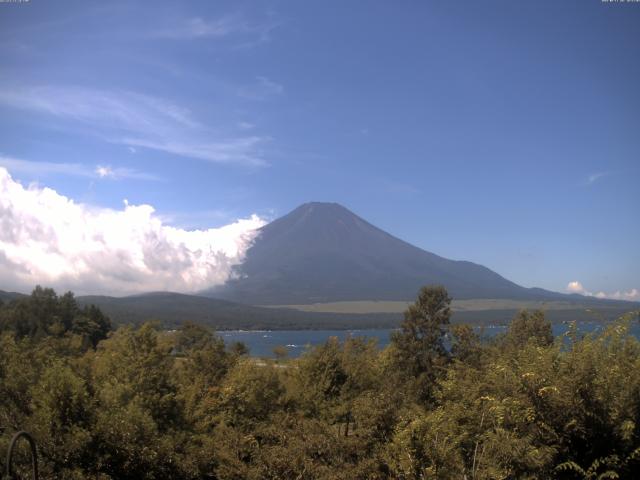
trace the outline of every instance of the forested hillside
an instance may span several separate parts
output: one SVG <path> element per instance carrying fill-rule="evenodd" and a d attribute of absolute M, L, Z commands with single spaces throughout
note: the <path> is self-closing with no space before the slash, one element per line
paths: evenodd
<path fill-rule="evenodd" d="M 111 317 L 114 324 L 140 324 L 151 319 L 161 322 L 164 327 L 171 328 L 179 327 L 183 322 L 190 321 L 219 330 L 240 329 L 312 329 L 335 328 L 339 329 L 356 328 L 393 328 L 399 324 L 402 315 L 395 313 L 369 314 L 352 314 L 304 312 L 286 308 L 264 308 L 199 296 L 167 292 L 157 292 L 125 297 L 91 296 L 77 297 L 80 305 L 96 305 Z"/>
<path fill-rule="evenodd" d="M 53 479 L 503 479 L 555 478 L 559 479 L 636 478 L 640 467 L 640 343 L 627 332 L 632 317 L 614 322 L 599 336 L 579 338 L 575 329 L 563 338 L 554 339 L 544 313 L 522 311 L 513 320 L 507 334 L 489 343 L 481 343 L 470 327 L 450 324 L 450 299 L 443 287 L 427 287 L 405 313 L 402 327 L 383 351 L 366 339 L 351 338 L 342 343 L 333 338 L 296 360 L 260 360 L 249 357 L 242 345 L 227 345 L 207 328 L 188 323 L 171 334 L 151 324 L 113 329 L 108 319 L 95 307 L 78 307 L 72 294 L 58 295 L 48 289 L 36 289 L 31 296 L 0 305 L 0 463 L 12 434 L 22 428 L 32 433 L 39 448 L 42 478 Z M 454 342 L 449 350 L 443 344 L 445 329 L 450 330 Z"/>

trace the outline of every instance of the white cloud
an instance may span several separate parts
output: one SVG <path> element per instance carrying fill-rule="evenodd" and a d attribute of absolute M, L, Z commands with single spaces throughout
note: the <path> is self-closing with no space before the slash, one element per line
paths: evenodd
<path fill-rule="evenodd" d="M 583 285 L 578 281 L 572 281 L 568 283 L 567 288 L 568 291 L 574 293 L 584 293 L 585 291 Z"/>
<path fill-rule="evenodd" d="M 98 166 L 95 170 L 96 174 L 101 178 L 107 177 L 111 177 L 114 175 L 113 170 L 109 167 L 102 166 Z"/>
<path fill-rule="evenodd" d="M 156 181 L 161 180 L 158 176 L 128 168 L 122 167 L 99 166 L 93 167 L 77 163 L 51 162 L 43 162 L 26 160 L 3 156 L 0 155 L 0 167 L 6 167 L 9 171 L 27 173 L 32 175 L 57 174 L 76 176 L 91 178 L 128 179 Z"/>
<path fill-rule="evenodd" d="M 633 301 L 640 301 L 640 289 L 633 288 L 627 291 L 619 291 L 608 293 L 601 291 L 593 293 L 585 289 L 581 282 L 577 281 L 572 281 L 567 284 L 566 290 L 572 293 L 577 293 L 586 296 L 591 296 L 602 299 L 609 299 Z"/>
<path fill-rule="evenodd" d="M 162 99 L 127 91 L 106 91 L 76 87 L 63 87 L 42 86 L 34 87 L 4 88 L 0 90 L 0 103 L 12 108 L 30 111 L 63 119 L 86 135 L 95 135 L 108 142 L 121 144 L 134 149 L 138 147 L 162 151 L 171 154 L 219 163 L 236 164 L 255 166 L 266 165 L 257 146 L 268 138 L 252 136 L 224 138 L 195 119 L 189 110 Z"/>
<path fill-rule="evenodd" d="M 617 291 L 613 293 L 608 295 L 608 298 L 623 300 L 636 301 L 640 301 L 640 290 L 634 288 L 627 291 Z"/>
<path fill-rule="evenodd" d="M 189 231 L 165 225 L 150 205 L 130 205 L 126 201 L 123 210 L 100 209 L 77 203 L 51 189 L 32 186 L 26 188 L 11 177 L 6 169 L 0 167 L 0 289 L 28 290 L 38 283 L 61 289 L 71 289 L 79 293 L 123 294 L 155 290 L 193 291 L 224 283 L 232 273 L 232 267 L 242 262 L 246 251 L 264 221 L 255 215 L 219 228 Z"/>

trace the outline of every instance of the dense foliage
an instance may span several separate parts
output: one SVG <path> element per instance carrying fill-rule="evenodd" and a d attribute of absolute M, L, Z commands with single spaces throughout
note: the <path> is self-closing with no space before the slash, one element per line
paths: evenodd
<path fill-rule="evenodd" d="M 242 345 L 225 346 L 222 340 L 206 328 L 187 323 L 177 332 L 166 332 L 152 324 L 110 330 L 109 320 L 96 308 L 78 308 L 71 293 L 57 297 L 53 291 L 37 288 L 30 297 L 0 305 L 0 452 L 5 451 L 10 436 L 19 428 L 32 432 L 38 443 L 44 478 L 133 479 L 505 479 L 550 478 L 566 479 L 637 478 L 640 471 L 640 343 L 628 333 L 629 319 L 611 324 L 602 335 L 580 338 L 575 330 L 556 340 L 542 312 L 520 312 L 505 335 L 490 343 L 482 342 L 469 326 L 449 324 L 449 298 L 444 288 L 423 288 L 415 304 L 406 311 L 404 323 L 384 351 L 365 338 L 351 338 L 341 343 L 333 337 L 296 360 L 261 360 L 249 357 Z"/>

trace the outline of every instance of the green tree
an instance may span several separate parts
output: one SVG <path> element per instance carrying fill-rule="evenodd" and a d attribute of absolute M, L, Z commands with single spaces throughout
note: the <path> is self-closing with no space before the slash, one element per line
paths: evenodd
<path fill-rule="evenodd" d="M 99 308 L 93 305 L 85 306 L 82 310 L 77 312 L 72 321 L 71 327 L 70 331 L 83 337 L 94 349 L 100 341 L 106 338 L 111 329 L 111 323 L 109 318 L 103 314 Z"/>
<path fill-rule="evenodd" d="M 51 336 L 60 337 L 71 334 L 80 335 L 86 343 L 85 348 L 95 347 L 99 341 L 105 339 L 112 328 L 110 320 L 98 307 L 91 305 L 80 309 L 72 292 L 68 292 L 59 298 L 53 289 L 36 286 L 30 296 L 14 300 L 0 309 L 0 331 L 10 331 L 18 338 L 28 337 L 35 339 L 40 339 Z"/>
<path fill-rule="evenodd" d="M 102 342 L 91 356 L 92 387 L 97 405 L 95 422 L 93 426 L 98 459 L 96 469 L 116 478 L 182 478 L 177 470 L 181 464 L 180 457 L 182 446 L 176 439 L 176 432 L 184 428 L 183 411 L 178 395 L 178 389 L 173 376 L 175 357 L 171 355 L 172 345 L 161 340 L 162 333 L 158 332 L 153 324 L 147 323 L 136 329 L 129 327 L 121 327 L 108 339 Z"/>
<path fill-rule="evenodd" d="M 178 333 L 176 338 L 175 349 L 182 356 L 174 366 L 173 376 L 178 387 L 178 396 L 184 408 L 183 413 L 187 421 L 198 431 L 204 433 L 209 432 L 215 423 L 215 410 L 219 397 L 219 392 L 222 381 L 239 357 L 226 351 L 224 341 L 209 329 L 189 323 L 184 325 Z"/>
<path fill-rule="evenodd" d="M 478 366 L 481 361 L 483 349 L 480 337 L 474 330 L 471 325 L 461 324 L 452 325 L 450 330 L 452 339 L 451 354 L 453 358 L 473 366 Z"/>
<path fill-rule="evenodd" d="M 259 422 L 265 421 L 272 413 L 279 410 L 283 407 L 285 399 L 285 390 L 276 369 L 269 365 L 256 365 L 252 360 L 242 360 L 231 369 L 222 384 L 219 407 L 222 421 L 231 426 L 242 428 L 249 428 Z"/>
<path fill-rule="evenodd" d="M 229 352 L 233 355 L 238 357 L 242 356 L 249 355 L 250 351 L 248 347 L 244 342 L 240 341 L 233 341 L 228 347 Z"/>
<path fill-rule="evenodd" d="M 421 289 L 415 303 L 404 312 L 404 318 L 399 331 L 394 332 L 391 337 L 391 350 L 393 358 L 392 367 L 394 371 L 409 379 L 418 398 L 422 402 L 429 402 L 432 398 L 436 380 L 442 373 L 448 359 L 448 355 L 444 344 L 445 328 L 449 324 L 451 313 L 450 307 L 451 299 L 443 286 L 426 286 Z"/>
<path fill-rule="evenodd" d="M 532 341 L 535 345 L 542 346 L 548 346 L 552 344 L 554 340 L 551 323 L 545 319 L 544 311 L 540 310 L 536 310 L 532 312 L 525 310 L 521 310 L 510 323 L 506 336 L 507 343 L 516 347 L 521 347 Z"/>
<path fill-rule="evenodd" d="M 274 347 L 272 351 L 277 361 L 280 361 L 286 359 L 289 353 L 287 347 L 282 345 L 278 345 Z"/>
<path fill-rule="evenodd" d="M 28 429 L 38 440 L 38 447 L 42 455 L 47 461 L 43 473 L 59 478 L 82 478 L 82 471 L 94 469 L 91 464 L 94 457 L 91 447 L 92 441 L 91 427 L 93 422 L 94 406 L 91 396 L 84 379 L 61 359 L 56 359 L 51 365 L 44 369 L 38 382 L 30 389 L 32 414 L 24 428 Z"/>

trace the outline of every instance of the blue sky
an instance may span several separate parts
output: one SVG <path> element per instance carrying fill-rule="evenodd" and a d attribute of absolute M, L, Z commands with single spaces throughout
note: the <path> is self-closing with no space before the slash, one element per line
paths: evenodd
<path fill-rule="evenodd" d="M 88 206 L 122 209 L 124 198 L 132 205 L 150 204 L 164 223 L 185 229 L 219 227 L 254 214 L 273 219 L 308 201 L 336 201 L 396 236 L 445 257 L 480 262 L 519 284 L 565 291 L 569 281 L 578 281 L 589 293 L 640 290 L 640 3 L 603 3 L 599 0 L 514 2 L 510 1 L 194 2 L 31 2 L 0 5 L 0 165 L 25 186 L 31 181 Z"/>

